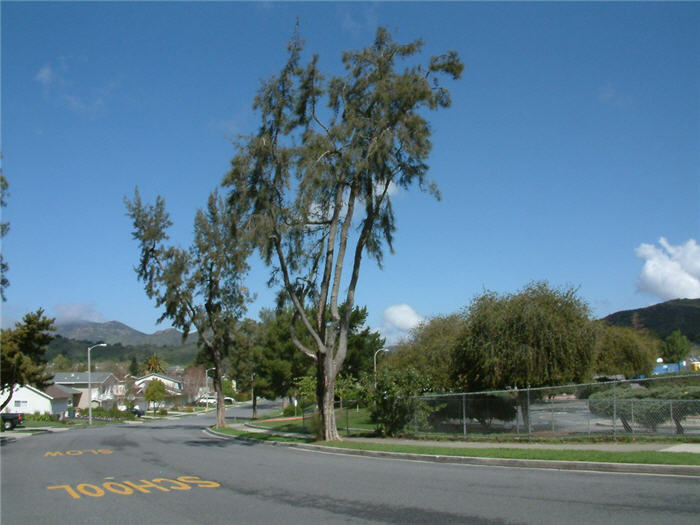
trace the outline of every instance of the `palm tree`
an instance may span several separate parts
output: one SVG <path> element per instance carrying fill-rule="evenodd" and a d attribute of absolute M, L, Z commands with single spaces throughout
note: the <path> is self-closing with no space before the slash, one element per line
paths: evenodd
<path fill-rule="evenodd" d="M 148 359 L 145 365 L 145 369 L 147 373 L 164 373 L 165 371 L 163 364 L 159 357 L 154 352 Z"/>

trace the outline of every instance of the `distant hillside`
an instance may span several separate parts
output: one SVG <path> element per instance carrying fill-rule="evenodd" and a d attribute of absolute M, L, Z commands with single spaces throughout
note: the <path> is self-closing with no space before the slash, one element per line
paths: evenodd
<path fill-rule="evenodd" d="M 603 319 L 609 324 L 619 326 L 633 326 L 650 330 L 660 337 L 665 338 L 675 330 L 680 330 L 687 338 L 695 343 L 700 345 L 700 299 L 677 299 L 644 308 L 613 313 Z"/>
<path fill-rule="evenodd" d="M 145 334 L 117 321 L 102 323 L 83 321 L 65 324 L 58 325 L 56 333 L 64 338 L 82 341 L 105 342 L 110 344 L 135 345 L 143 345 L 176 347 L 182 345 L 182 335 L 179 331 L 172 328 L 150 334 Z M 193 342 L 196 338 L 189 337 L 189 342 Z"/>
<path fill-rule="evenodd" d="M 149 356 L 155 353 L 162 360 L 171 365 L 190 365 L 195 359 L 199 350 L 195 342 L 191 342 L 185 345 L 167 346 L 139 345 L 124 345 L 120 343 L 108 344 L 108 347 L 92 349 L 91 358 L 93 362 L 110 361 L 128 361 L 134 356 L 142 365 Z M 87 358 L 87 348 L 95 342 L 69 339 L 58 335 L 49 345 L 45 358 L 50 361 L 60 354 L 67 358 L 74 363 L 85 362 Z"/>

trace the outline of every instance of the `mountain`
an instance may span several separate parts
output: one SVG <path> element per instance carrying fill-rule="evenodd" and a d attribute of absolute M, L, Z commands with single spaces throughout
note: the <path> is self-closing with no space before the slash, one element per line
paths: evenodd
<path fill-rule="evenodd" d="M 673 330 L 678 330 L 690 340 L 696 344 L 700 344 L 700 299 L 676 299 L 644 308 L 616 312 L 602 319 L 610 325 L 621 326 L 631 326 L 648 329 L 661 338 L 666 338 Z"/>
<path fill-rule="evenodd" d="M 146 345 L 176 347 L 182 345 L 182 333 L 172 328 L 149 334 L 142 333 L 122 323 L 115 321 L 100 323 L 85 321 L 80 321 L 57 325 L 56 334 L 68 339 L 95 342 L 103 342 L 111 344 L 121 343 L 123 345 Z M 192 342 L 194 338 L 190 337 L 188 341 Z"/>

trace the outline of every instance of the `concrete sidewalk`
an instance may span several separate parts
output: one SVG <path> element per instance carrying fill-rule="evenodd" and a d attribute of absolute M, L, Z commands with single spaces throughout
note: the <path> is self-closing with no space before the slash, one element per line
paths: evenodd
<path fill-rule="evenodd" d="M 692 443 L 671 445 L 667 443 L 611 443 L 559 444 L 537 443 L 507 442 L 450 441 L 437 441 L 384 438 L 346 438 L 347 441 L 354 442 L 381 443 L 436 447 L 470 449 L 468 448 L 483 449 L 501 448 L 514 449 L 570 450 L 590 450 L 620 452 L 635 451 L 691 452 L 700 454 L 700 444 Z"/>

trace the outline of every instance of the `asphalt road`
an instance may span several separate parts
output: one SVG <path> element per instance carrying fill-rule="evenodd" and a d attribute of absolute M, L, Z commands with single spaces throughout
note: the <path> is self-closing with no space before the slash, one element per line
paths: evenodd
<path fill-rule="evenodd" d="M 113 425 L 33 436 L 2 445 L 1 524 L 95 523 L 124 525 L 133 523 L 172 524 L 403 523 L 468 523 L 485 525 L 531 523 L 697 524 L 700 513 L 700 480 L 691 478 L 465 466 L 382 459 L 313 452 L 219 439 L 203 432 L 202 428 L 214 422 L 214 414 L 155 422 Z M 229 416 L 245 414 L 238 409 L 229 409 Z"/>

